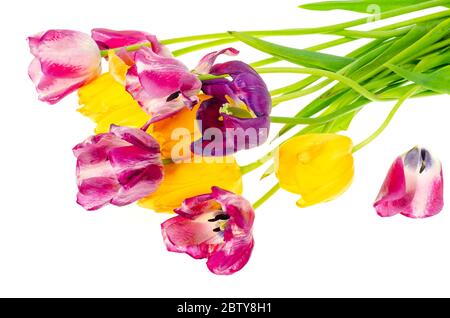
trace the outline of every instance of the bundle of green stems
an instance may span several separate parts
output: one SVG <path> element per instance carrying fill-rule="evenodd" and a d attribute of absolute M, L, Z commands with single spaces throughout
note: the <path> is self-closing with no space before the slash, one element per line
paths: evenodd
<path fill-rule="evenodd" d="M 450 8 L 450 0 L 431 0 L 427 1 L 407 0 L 396 1 L 376 0 L 361 0 L 357 1 L 329 1 L 303 5 L 303 8 L 318 10 L 340 9 L 363 12 L 364 5 L 374 4 L 390 9 L 378 13 L 376 20 L 369 16 L 346 22 L 322 27 L 216 33 L 175 38 L 161 41 L 166 45 L 198 41 L 202 42 L 173 51 L 176 57 L 199 50 L 237 42 L 241 42 L 267 54 L 268 58 L 250 63 L 259 74 L 280 73 L 302 74 L 302 78 L 295 83 L 271 90 L 273 107 L 285 102 L 293 100 L 318 92 L 318 96 L 299 110 L 295 116 L 291 117 L 272 116 L 270 122 L 283 125 L 276 135 L 275 140 L 281 137 L 294 128 L 298 129 L 294 136 L 307 133 L 333 133 L 346 130 L 357 113 L 372 101 L 393 102 L 394 106 L 380 127 L 365 139 L 354 146 L 354 151 L 359 150 L 376 138 L 389 123 L 398 109 L 407 99 L 433 95 L 450 93 Z M 311 34 L 335 35 L 339 38 L 306 48 L 296 48 L 280 45 L 266 41 L 265 37 L 310 35 Z M 351 29 L 355 27 L 381 20 L 401 16 L 430 8 L 439 8 L 439 11 L 366 31 Z M 326 54 L 320 51 L 352 42 L 361 39 L 370 40 L 345 56 Z M 253 171 L 273 159 L 277 147 L 256 161 L 242 167 L 243 174 Z M 256 206 L 260 205 L 279 188 L 278 183 L 257 202 Z M 281 61 L 288 61 L 292 66 L 287 67 L 267 67 Z M 263 177 L 270 175 L 274 171 L 273 163 L 265 170 Z"/>

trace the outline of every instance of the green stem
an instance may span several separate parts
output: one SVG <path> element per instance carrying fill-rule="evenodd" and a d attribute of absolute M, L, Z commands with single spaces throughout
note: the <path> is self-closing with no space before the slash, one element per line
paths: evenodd
<path fill-rule="evenodd" d="M 347 30 L 339 31 L 335 33 L 329 33 L 332 34 L 353 38 L 386 38 L 395 37 L 403 35 L 409 31 L 413 26 L 409 26 L 401 29 L 390 30 L 384 31 L 375 31 L 377 30 L 369 31 Z"/>
<path fill-rule="evenodd" d="M 294 99 L 311 94 L 321 89 L 331 83 L 332 83 L 332 80 L 325 80 L 320 83 L 308 88 L 290 93 L 285 94 L 274 98 L 272 100 L 273 107 L 274 107 L 280 103 Z"/>
<path fill-rule="evenodd" d="M 367 145 L 379 136 L 385 129 L 389 124 L 393 118 L 395 114 L 404 102 L 411 96 L 419 89 L 419 86 L 415 86 L 407 92 L 402 98 L 400 98 L 381 125 L 376 131 L 367 138 L 358 144 L 353 147 L 353 152 L 355 152 L 361 149 L 365 146 Z"/>
<path fill-rule="evenodd" d="M 255 69 L 258 73 L 262 74 L 275 73 L 288 73 L 307 74 L 330 78 L 331 79 L 336 80 L 348 86 L 363 96 L 370 100 L 375 101 L 384 101 L 378 97 L 356 82 L 349 78 L 333 72 L 329 71 L 311 68 L 282 67 L 273 68 L 259 68 Z"/>
<path fill-rule="evenodd" d="M 205 74 L 200 74 L 197 76 L 200 81 L 212 80 L 213 79 L 225 78 L 229 76 L 228 74 L 219 75 Z"/>
<path fill-rule="evenodd" d="M 235 38 L 224 38 L 226 39 L 221 39 L 202 43 L 190 46 L 180 49 L 173 51 L 172 54 L 176 57 L 190 53 L 196 51 L 225 44 L 237 42 Z"/>
<path fill-rule="evenodd" d="M 136 51 L 143 47 L 151 47 L 151 43 L 147 42 L 143 42 L 145 43 L 140 43 L 128 46 L 112 49 L 101 50 L 100 53 L 101 57 L 105 57 L 108 56 L 109 51 L 113 50 L 111 51 L 117 52 L 120 50 L 124 49 L 128 52 L 131 52 Z"/>
<path fill-rule="evenodd" d="M 337 24 L 320 27 L 310 28 L 300 28 L 276 30 L 266 30 L 246 31 L 240 32 L 253 36 L 277 36 L 300 35 L 307 34 L 328 33 L 372 22 L 366 17 L 358 19 Z M 450 2 L 449 0 L 432 0 L 417 4 L 383 12 L 379 16 L 380 19 L 385 19 L 421 10 L 445 4 Z M 229 35 L 226 31 L 222 33 L 215 33 L 182 37 L 163 40 L 160 42 L 163 44 L 172 44 L 186 42 L 205 40 L 229 38 Z"/>
<path fill-rule="evenodd" d="M 275 186 L 274 186 L 265 194 L 257 201 L 253 204 L 253 208 L 256 209 L 266 202 L 269 198 L 273 196 L 280 188 L 280 186 L 278 182 Z"/>
<path fill-rule="evenodd" d="M 278 148 L 275 148 L 275 149 L 271 151 L 259 159 L 247 165 L 243 166 L 240 167 L 241 173 L 243 175 L 244 175 L 260 167 L 271 159 L 272 159 L 276 152 Z"/>

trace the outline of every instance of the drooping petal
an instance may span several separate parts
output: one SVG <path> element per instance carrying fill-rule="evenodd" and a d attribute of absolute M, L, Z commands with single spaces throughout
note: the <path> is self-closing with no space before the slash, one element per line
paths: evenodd
<path fill-rule="evenodd" d="M 103 28 L 96 28 L 91 31 L 91 35 L 101 50 L 108 49 L 118 48 L 136 44 L 141 43 L 147 42 L 151 43 L 151 47 L 152 51 L 159 55 L 170 57 L 172 56 L 169 50 L 159 42 L 155 36 L 151 34 L 145 32 L 132 30 L 124 30 L 120 31 L 107 29 Z"/>
<path fill-rule="evenodd" d="M 194 71 L 198 74 L 206 74 L 210 73 L 210 71 L 218 56 L 222 55 L 223 54 L 230 56 L 235 56 L 239 54 L 239 51 L 231 47 L 229 48 L 223 49 L 219 51 L 215 51 L 208 54 L 204 56 L 196 67 Z"/>
<path fill-rule="evenodd" d="M 207 265 L 209 270 L 215 274 L 222 275 L 229 275 L 234 273 L 242 269 L 248 262 L 252 252 L 254 245 L 254 241 L 252 236 L 247 236 L 247 237 L 236 239 L 231 240 L 225 243 L 219 250 L 215 252 L 208 258 Z"/>

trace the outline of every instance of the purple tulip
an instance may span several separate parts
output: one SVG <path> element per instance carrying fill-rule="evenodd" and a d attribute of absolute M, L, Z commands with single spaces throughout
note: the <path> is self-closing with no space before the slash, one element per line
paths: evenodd
<path fill-rule="evenodd" d="M 232 61 L 221 64 L 212 65 L 215 58 L 220 54 L 225 53 L 229 55 L 237 53 L 235 49 L 227 49 L 218 52 L 214 52 L 208 55 L 203 59 L 197 68 L 202 73 L 207 73 L 218 76 L 226 74 L 231 75 L 232 81 L 225 78 L 212 79 L 203 81 L 202 89 L 204 93 L 212 97 L 212 98 L 203 102 L 199 109 L 196 117 L 203 137 L 192 144 L 191 148 L 194 153 L 210 156 L 219 156 L 231 154 L 243 149 L 247 149 L 261 145 L 267 140 L 270 124 L 271 98 L 266 85 L 258 73 L 248 65 L 240 61 Z"/>

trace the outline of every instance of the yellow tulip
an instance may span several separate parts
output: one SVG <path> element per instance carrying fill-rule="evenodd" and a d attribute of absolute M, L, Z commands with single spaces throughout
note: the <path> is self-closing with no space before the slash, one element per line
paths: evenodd
<path fill-rule="evenodd" d="M 176 208 L 180 206 L 184 199 L 210 192 L 212 186 L 217 186 L 224 189 L 238 194 L 242 194 L 242 178 L 240 168 L 233 158 L 217 158 L 223 162 L 215 161 L 212 162 L 205 158 L 194 157 L 192 161 L 174 164 L 169 164 L 164 166 L 164 179 L 157 191 L 137 203 L 142 207 L 151 209 L 157 212 L 171 212 Z"/>
<path fill-rule="evenodd" d="M 280 183 L 280 187 L 288 191 L 301 195 L 301 197 L 297 202 L 298 207 L 307 207 L 322 202 L 330 201 L 345 192 L 352 182 L 354 171 L 352 152 L 352 142 L 350 138 L 344 136 L 333 134 L 307 134 L 292 138 L 280 146 L 278 153 L 275 158 L 276 175 Z"/>
<path fill-rule="evenodd" d="M 124 62 L 111 51 L 109 54 L 109 71 L 87 85 L 84 86 L 78 90 L 79 103 L 82 107 L 77 110 L 84 115 L 92 119 L 97 125 L 94 133 L 101 133 L 108 132 L 111 124 L 139 128 L 143 126 L 149 119 L 149 115 L 145 113 L 139 105 L 126 90 L 124 85 L 125 77 L 128 67 Z"/>

